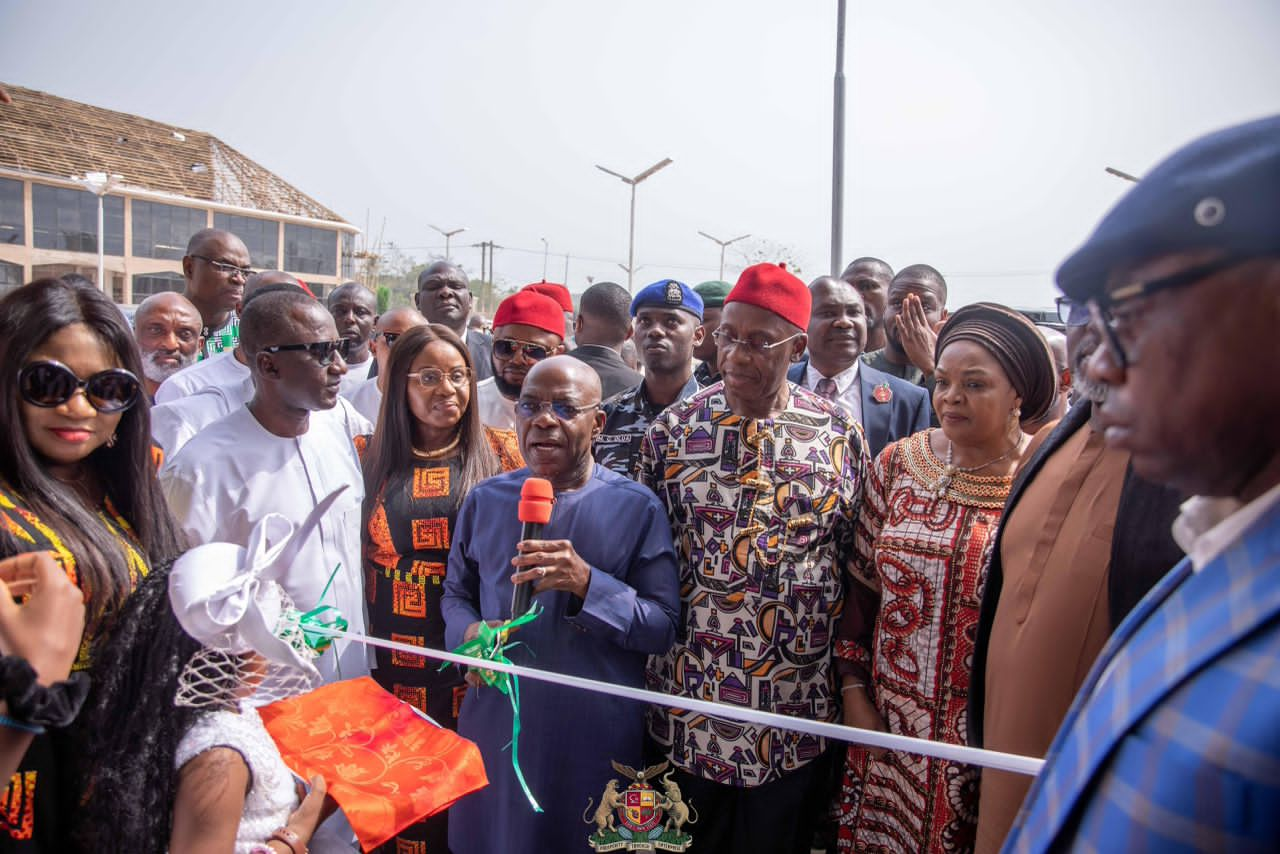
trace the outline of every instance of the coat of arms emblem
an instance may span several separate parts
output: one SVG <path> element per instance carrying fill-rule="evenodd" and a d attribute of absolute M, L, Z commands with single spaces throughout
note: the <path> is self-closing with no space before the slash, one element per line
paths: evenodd
<path fill-rule="evenodd" d="M 589 846 L 596 852 L 632 851 L 649 852 L 656 851 L 685 852 L 692 843 L 692 836 L 682 830 L 684 824 L 697 822 L 698 815 L 691 803 L 684 803 L 678 784 L 671 778 L 671 771 L 658 781 L 661 791 L 651 784 L 670 765 L 666 761 L 639 771 L 613 760 L 612 767 L 632 783 L 620 792 L 618 779 L 610 779 L 593 811 L 594 799 L 590 799 L 582 819 L 587 823 L 594 823 L 596 829 L 587 839 Z"/>
<path fill-rule="evenodd" d="M 882 404 L 890 402 L 893 396 L 892 390 L 887 382 L 882 382 L 875 386 L 872 393 L 873 399 L 877 402 Z"/>

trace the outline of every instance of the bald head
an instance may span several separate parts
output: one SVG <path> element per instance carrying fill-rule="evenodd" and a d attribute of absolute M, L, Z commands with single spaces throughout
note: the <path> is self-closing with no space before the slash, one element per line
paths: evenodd
<path fill-rule="evenodd" d="M 140 329 L 154 313 L 176 313 L 190 319 L 198 324 L 200 320 L 199 312 L 189 300 L 181 294 L 174 292 L 163 292 L 147 297 L 137 308 L 134 315 L 134 324 L 135 330 Z"/>
<path fill-rule="evenodd" d="M 180 293 L 164 292 L 147 297 L 139 306 L 134 315 L 135 336 L 142 356 L 142 365 L 148 391 L 153 394 L 161 382 L 195 361 L 199 351 L 203 321 L 198 309 Z"/>
<path fill-rule="evenodd" d="M 603 427 L 604 415 L 600 409 L 601 389 L 599 378 L 594 368 L 573 357 L 563 355 L 548 358 L 534 365 L 529 371 L 521 388 L 516 423 L 521 450 L 531 471 L 538 476 L 550 480 L 556 489 L 574 489 L 585 485 L 593 470 L 592 443 Z M 528 405 L 538 410 L 531 417 L 521 413 Z M 552 405 L 560 405 L 562 411 L 558 414 Z"/>
<path fill-rule="evenodd" d="M 252 365 L 252 357 L 263 347 L 284 343 L 295 343 L 299 322 L 310 319 L 313 313 L 319 313 L 328 318 L 328 313 L 318 302 L 295 287 L 281 290 L 261 291 L 246 305 L 240 319 L 240 345 Z"/>
<path fill-rule="evenodd" d="M 536 376 L 567 387 L 571 386 L 577 393 L 577 405 L 585 406 L 598 404 L 602 397 L 602 389 L 598 374 L 591 366 L 574 357 L 566 355 L 550 357 L 534 365 L 525 377 L 525 390 Z"/>
<path fill-rule="evenodd" d="M 303 291 L 296 278 L 290 274 L 279 270 L 257 271 L 249 276 L 244 285 L 244 299 L 245 303 L 258 290 L 268 286 L 282 284 L 291 285 L 299 291 Z"/>
<path fill-rule="evenodd" d="M 425 317 L 414 308 L 396 308 L 388 311 L 379 316 L 374 326 L 374 331 L 370 347 L 377 365 L 378 385 L 381 389 L 386 372 L 391 345 L 387 343 L 386 335 L 391 335 L 393 344 L 396 337 L 411 329 L 428 323 Z"/>
<path fill-rule="evenodd" d="M 418 276 L 418 293 L 416 299 L 417 306 L 430 322 L 443 324 L 460 336 L 464 336 L 473 301 L 469 288 L 469 279 L 459 267 L 447 261 L 440 261 L 427 266 Z"/>

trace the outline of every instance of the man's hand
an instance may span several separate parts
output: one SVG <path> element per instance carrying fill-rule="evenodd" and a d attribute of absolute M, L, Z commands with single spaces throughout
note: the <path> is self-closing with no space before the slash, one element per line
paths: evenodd
<path fill-rule="evenodd" d="M 843 710 L 843 725 L 884 732 L 887 732 L 887 726 L 876 708 L 865 687 L 846 681 L 846 690 L 842 690 Z M 888 752 L 885 748 L 879 748 L 866 745 L 858 745 L 873 758 L 880 759 Z"/>
<path fill-rule="evenodd" d="M 903 300 L 902 308 L 897 317 L 898 336 L 903 349 L 909 360 L 927 376 L 931 376 L 934 371 L 934 353 L 937 337 L 936 331 L 931 327 L 925 314 L 920 298 L 914 294 L 907 294 Z"/>
<path fill-rule="evenodd" d="M 534 594 L 549 590 L 565 590 L 585 600 L 590 580 L 590 568 L 576 552 L 569 540 L 526 540 L 517 544 L 518 555 L 512 559 L 512 565 L 518 569 L 510 578 L 514 584 L 534 582 Z"/>
<path fill-rule="evenodd" d="M 22 657 L 33 667 L 40 684 L 47 685 L 66 679 L 80 647 L 85 621 L 84 595 L 48 552 L 30 552 L 0 561 L 0 653 Z M 19 605 L 13 598 L 27 595 L 26 603 Z"/>
<path fill-rule="evenodd" d="M 465 682 L 471 687 L 477 688 L 484 687 L 485 683 L 475 668 L 469 668 L 464 677 Z M 481 622 L 477 621 L 468 626 L 464 633 L 463 639 L 464 643 L 473 640 L 478 636 Z M 499 620 L 489 620 L 484 622 L 491 627 L 496 627 L 501 625 L 505 621 Z"/>

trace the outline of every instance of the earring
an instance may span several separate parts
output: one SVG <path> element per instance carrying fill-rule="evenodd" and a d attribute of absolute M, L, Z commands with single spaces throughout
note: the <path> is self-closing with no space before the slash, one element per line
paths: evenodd
<path fill-rule="evenodd" d="M 117 435 L 114 431 L 104 445 L 109 448 L 114 448 L 116 444 L 117 440 Z"/>

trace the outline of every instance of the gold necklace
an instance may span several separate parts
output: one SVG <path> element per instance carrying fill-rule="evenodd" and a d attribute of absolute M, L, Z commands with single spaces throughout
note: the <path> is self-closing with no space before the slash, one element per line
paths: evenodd
<path fill-rule="evenodd" d="M 1009 458 L 1016 451 L 1020 449 L 1021 442 L 1015 442 L 1013 446 L 1002 455 L 980 465 L 969 467 L 958 467 L 953 464 L 953 455 L 954 445 L 948 438 L 948 447 L 942 475 L 930 488 L 935 498 L 940 499 L 944 498 L 953 480 L 955 475 L 962 473 L 972 473 L 988 467 Z"/>
<path fill-rule="evenodd" d="M 437 459 L 446 455 L 458 447 L 461 438 L 460 433 L 455 435 L 453 439 L 443 447 L 435 450 L 427 451 L 420 450 L 416 446 L 412 448 L 413 455 L 422 459 Z"/>

